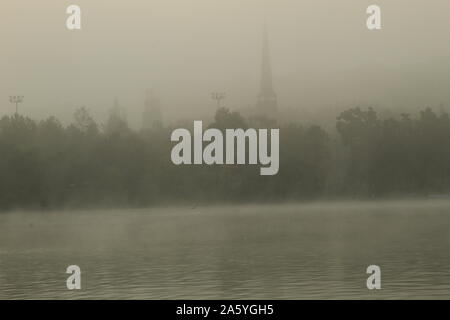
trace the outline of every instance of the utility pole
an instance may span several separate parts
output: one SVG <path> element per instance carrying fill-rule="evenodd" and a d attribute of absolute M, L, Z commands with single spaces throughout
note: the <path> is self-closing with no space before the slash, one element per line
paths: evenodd
<path fill-rule="evenodd" d="M 217 107 L 220 108 L 221 106 L 220 104 L 221 100 L 225 99 L 226 96 L 225 93 L 219 92 L 214 92 L 211 94 L 211 98 L 217 102 Z"/>
<path fill-rule="evenodd" d="M 9 99 L 10 103 L 11 103 L 15 104 L 16 110 L 15 114 L 18 115 L 18 107 L 19 103 L 22 103 L 23 101 L 24 96 L 10 96 Z"/>

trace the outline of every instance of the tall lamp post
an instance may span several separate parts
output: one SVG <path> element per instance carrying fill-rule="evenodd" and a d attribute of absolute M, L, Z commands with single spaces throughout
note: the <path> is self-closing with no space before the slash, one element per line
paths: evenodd
<path fill-rule="evenodd" d="M 225 93 L 218 92 L 214 92 L 211 94 L 211 98 L 217 102 L 217 106 L 218 108 L 222 107 L 220 105 L 221 100 L 225 99 L 226 96 Z"/>
<path fill-rule="evenodd" d="M 16 110 L 16 116 L 18 113 L 18 107 L 19 103 L 22 103 L 23 101 L 24 96 L 10 96 L 9 99 L 11 103 L 15 104 Z"/>

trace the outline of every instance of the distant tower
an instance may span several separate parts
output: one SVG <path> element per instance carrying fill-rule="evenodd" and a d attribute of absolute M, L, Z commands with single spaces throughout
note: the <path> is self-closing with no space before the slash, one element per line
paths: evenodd
<path fill-rule="evenodd" d="M 146 94 L 144 110 L 143 117 L 143 129 L 149 129 L 162 126 L 162 115 L 160 103 L 159 99 L 151 90 L 147 90 Z"/>
<path fill-rule="evenodd" d="M 257 111 L 264 114 L 269 115 L 274 115 L 277 110 L 277 97 L 273 87 L 272 77 L 272 73 L 269 48 L 269 43 L 267 29 L 265 22 L 264 24 L 262 44 L 262 55 L 260 88 L 260 92 L 258 96 L 257 107 Z"/>

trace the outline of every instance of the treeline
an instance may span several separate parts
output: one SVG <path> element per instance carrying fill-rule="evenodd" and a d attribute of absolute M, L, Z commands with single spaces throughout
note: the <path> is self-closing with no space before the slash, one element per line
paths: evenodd
<path fill-rule="evenodd" d="M 403 113 L 398 118 L 380 119 L 374 110 L 354 108 L 341 113 L 337 119 L 336 132 L 327 132 L 317 125 L 305 126 L 295 123 L 279 125 L 273 120 L 262 117 L 246 119 L 236 112 L 220 109 L 210 127 L 222 128 L 275 127 L 280 128 L 280 170 L 276 176 L 259 176 L 259 165 L 194 165 L 175 166 L 170 159 L 172 145 L 170 134 L 174 128 L 164 127 L 138 131 L 130 129 L 125 120 L 116 114 L 111 114 L 105 125 L 98 125 L 84 108 L 76 111 L 72 125 L 64 126 L 53 117 L 38 122 L 19 115 L 0 119 L 0 209 L 27 208 L 103 207 L 117 206 L 138 207 L 179 203 L 195 205 L 200 203 L 229 201 L 236 202 L 300 200 L 330 197 L 360 198 L 364 197 L 417 196 L 450 193 L 450 117 L 445 113 L 438 114 L 427 108 L 413 118 Z"/>

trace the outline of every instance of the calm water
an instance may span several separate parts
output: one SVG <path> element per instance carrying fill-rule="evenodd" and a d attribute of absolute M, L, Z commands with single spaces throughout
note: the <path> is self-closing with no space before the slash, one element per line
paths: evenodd
<path fill-rule="evenodd" d="M 306 205 L 210 207 L 133 210 L 56 212 L 48 213 L 14 213 L 0 214 L 0 299 L 60 298 L 65 299 L 93 298 L 110 299 L 162 299 L 166 298 L 215 299 L 316 299 L 358 298 L 369 299 L 411 298 L 450 299 L 450 202 L 431 201 Z M 66 267 L 73 264 L 79 265 L 82 271 L 82 291 L 70 291 L 66 289 Z M 366 267 L 373 263 L 382 268 L 382 289 L 369 291 L 366 287 Z"/>

